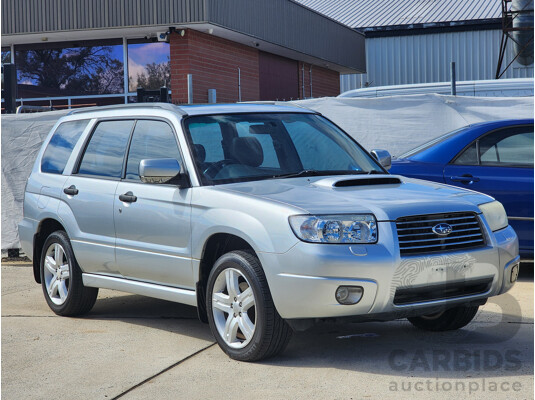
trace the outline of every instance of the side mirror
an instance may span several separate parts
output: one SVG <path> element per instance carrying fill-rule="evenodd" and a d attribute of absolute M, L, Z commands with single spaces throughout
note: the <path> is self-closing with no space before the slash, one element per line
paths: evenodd
<path fill-rule="evenodd" d="M 167 183 L 174 178 L 181 174 L 181 168 L 179 162 L 175 159 L 166 158 L 164 159 L 145 159 L 140 161 L 139 168 L 139 175 L 142 182 L 147 183 L 154 183 L 158 184 Z"/>
<path fill-rule="evenodd" d="M 371 155 L 388 171 L 391 167 L 392 162 L 391 160 L 391 156 L 389 152 L 385 150 L 376 149 L 372 149 L 374 150 L 371 150 Z"/>

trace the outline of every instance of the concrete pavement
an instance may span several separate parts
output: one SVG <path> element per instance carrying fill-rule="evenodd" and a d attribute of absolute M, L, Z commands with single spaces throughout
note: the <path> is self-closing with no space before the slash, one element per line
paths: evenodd
<path fill-rule="evenodd" d="M 59 318 L 48 309 L 39 285 L 34 282 L 30 264 L 2 264 L 2 399 L 80 398 L 87 399 L 183 399 L 255 398 L 270 399 L 373 399 L 428 398 L 512 399 L 533 398 L 533 275 L 523 278 L 510 293 L 494 299 L 481 308 L 475 320 L 466 328 L 456 332 L 430 333 L 417 330 L 406 321 L 358 324 L 323 324 L 309 331 L 294 334 L 286 351 L 277 358 L 256 364 L 235 362 L 227 357 L 214 342 L 208 327 L 197 320 L 194 308 L 173 303 L 101 289 L 95 308 L 84 318 Z"/>

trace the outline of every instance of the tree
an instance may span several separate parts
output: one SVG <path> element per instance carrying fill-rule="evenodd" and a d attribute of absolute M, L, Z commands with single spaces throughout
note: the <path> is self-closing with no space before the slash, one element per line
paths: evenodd
<path fill-rule="evenodd" d="M 163 86 L 170 88 L 170 63 L 169 58 L 167 62 L 159 63 L 151 63 L 147 64 L 145 68 L 145 72 L 139 73 L 137 75 L 135 88 L 141 87 L 147 90 L 156 90 Z M 131 81 L 135 80 L 130 76 Z"/>
<path fill-rule="evenodd" d="M 112 46 L 87 46 L 85 47 L 58 49 L 37 49 L 17 52 L 16 62 L 19 82 L 27 80 L 40 87 L 58 90 L 70 94 L 89 94 L 120 93 L 123 89 L 123 65 L 121 61 L 111 57 Z"/>

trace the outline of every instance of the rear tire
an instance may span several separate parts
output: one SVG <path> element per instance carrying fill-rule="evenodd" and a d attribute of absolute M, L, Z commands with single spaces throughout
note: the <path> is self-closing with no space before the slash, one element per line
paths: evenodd
<path fill-rule="evenodd" d="M 89 312 L 95 303 L 98 293 L 98 288 L 91 288 L 83 286 L 82 277 L 82 273 L 79 266 L 76 261 L 68 236 L 65 231 L 56 231 L 49 235 L 44 244 L 40 262 L 41 283 L 45 298 L 49 306 L 57 315 L 66 316 L 72 316 L 81 315 Z"/>
<path fill-rule="evenodd" d="M 208 320 L 212 332 L 222 350 L 233 359 L 241 361 L 256 361 L 268 358 L 276 355 L 283 351 L 291 338 L 292 330 L 280 316 L 275 308 L 263 270 L 257 257 L 251 251 L 234 251 L 223 255 L 216 261 L 208 279 L 206 303 Z"/>
<path fill-rule="evenodd" d="M 435 314 L 424 316 L 407 318 L 417 328 L 430 331 L 444 331 L 460 329 L 472 321 L 477 313 L 479 306 L 458 306 Z"/>

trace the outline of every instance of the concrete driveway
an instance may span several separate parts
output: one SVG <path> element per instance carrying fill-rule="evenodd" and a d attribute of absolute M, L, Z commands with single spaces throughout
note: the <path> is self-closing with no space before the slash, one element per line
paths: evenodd
<path fill-rule="evenodd" d="M 294 335 L 286 351 L 278 358 L 255 364 L 231 361 L 216 345 L 208 327 L 197 320 L 195 308 L 102 289 L 95 307 L 85 318 L 59 318 L 48 309 L 39 285 L 34 283 L 30 264 L 2 263 L 2 284 L 2 399 L 115 399 L 222 399 L 237 398 L 288 399 L 391 399 L 410 398 L 533 399 L 533 274 L 523 277 L 511 292 L 494 299 L 481 308 L 475 320 L 466 328 L 456 332 L 432 333 L 418 331 L 406 321 L 341 325 L 327 324 Z"/>

